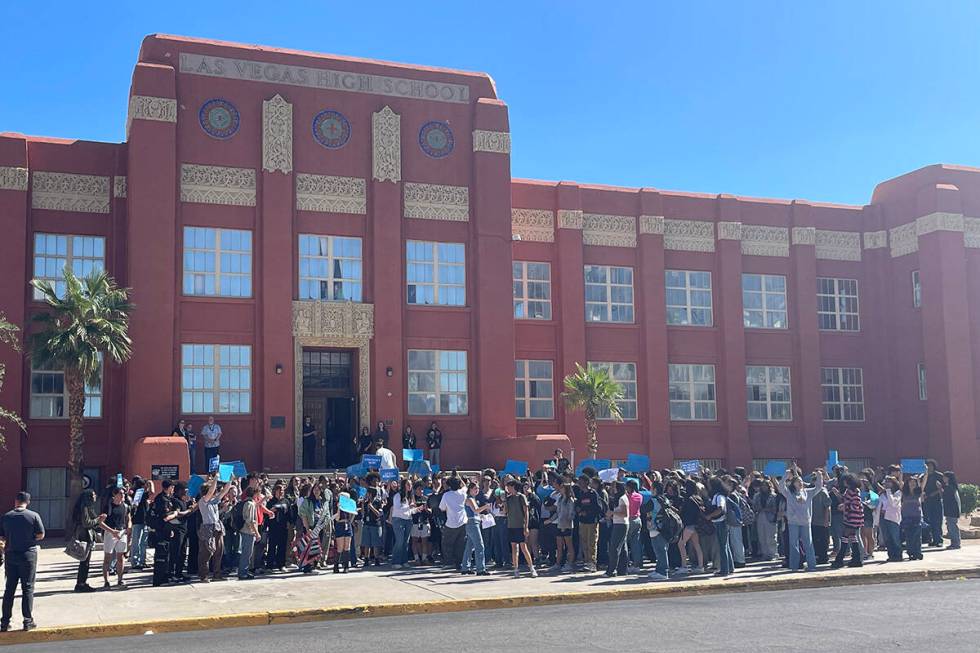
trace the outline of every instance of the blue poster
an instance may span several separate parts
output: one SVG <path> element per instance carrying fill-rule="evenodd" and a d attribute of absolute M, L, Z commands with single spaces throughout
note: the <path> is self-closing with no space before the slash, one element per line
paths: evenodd
<path fill-rule="evenodd" d="M 681 461 L 680 466 L 681 470 L 688 474 L 696 474 L 700 473 L 701 469 L 700 460 L 688 460 L 686 461 Z"/>
<path fill-rule="evenodd" d="M 339 496 L 339 507 L 341 511 L 353 514 L 357 514 L 357 505 L 354 499 L 353 499 L 348 496 Z"/>
<path fill-rule="evenodd" d="M 510 474 L 519 477 L 526 476 L 529 466 L 527 462 L 508 459 L 503 470 L 502 470 L 501 475 L 505 475 Z"/>
<path fill-rule="evenodd" d="M 380 469 L 381 465 L 381 457 L 378 455 L 372 455 L 364 454 L 361 463 L 365 469 Z"/>
<path fill-rule="evenodd" d="M 400 475 L 398 470 L 393 468 L 386 468 L 380 470 L 380 475 L 381 481 L 385 482 L 394 480 L 398 480 Z"/>
<path fill-rule="evenodd" d="M 234 466 L 230 464 L 225 464 L 223 463 L 219 465 L 218 471 L 219 475 L 219 480 L 223 482 L 231 482 L 234 471 Z"/>
<path fill-rule="evenodd" d="M 408 473 L 418 476 L 423 477 L 430 476 L 433 472 L 428 461 L 424 460 L 410 462 Z"/>
<path fill-rule="evenodd" d="M 403 449 L 403 461 L 407 462 L 420 461 L 424 459 L 424 455 L 423 450 L 419 449 Z"/>
<path fill-rule="evenodd" d="M 366 496 L 367 492 L 367 488 L 363 486 L 358 486 L 357 488 L 358 496 L 359 498 L 363 498 Z"/>
<path fill-rule="evenodd" d="M 926 473 L 926 468 L 925 459 L 919 458 L 914 459 L 904 458 L 901 461 L 901 471 L 904 473 L 915 474 Z"/>
<path fill-rule="evenodd" d="M 204 479 L 200 476 L 194 474 L 189 480 L 187 485 L 189 494 L 192 498 L 196 497 L 201 488 L 204 483 Z"/>
<path fill-rule="evenodd" d="M 625 464 L 625 469 L 630 472 L 639 473 L 645 473 L 650 471 L 651 467 L 650 457 L 646 455 L 634 454 L 629 454 Z"/>
<path fill-rule="evenodd" d="M 591 467 L 597 471 L 607 469 L 611 467 L 611 460 L 607 459 L 586 459 L 581 461 L 580 461 L 576 467 L 576 476 L 581 475 L 582 471 L 585 467 Z"/>
<path fill-rule="evenodd" d="M 346 468 L 347 476 L 354 478 L 358 478 L 364 476 L 365 470 L 362 464 L 356 464 L 350 466 Z"/>
<path fill-rule="evenodd" d="M 832 472 L 834 467 L 839 464 L 839 458 L 838 451 L 834 449 L 830 449 L 828 453 L 826 468 L 828 472 Z"/>
<path fill-rule="evenodd" d="M 124 485 L 123 476 L 121 473 L 117 473 L 116 476 L 116 487 L 121 489 Z"/>
<path fill-rule="evenodd" d="M 764 475 L 772 477 L 784 477 L 787 467 L 786 462 L 781 460 L 771 460 L 766 465 L 764 469 Z"/>
<path fill-rule="evenodd" d="M 217 455 L 208 460 L 208 472 L 211 473 L 217 472 L 219 470 L 220 460 L 220 456 Z"/>

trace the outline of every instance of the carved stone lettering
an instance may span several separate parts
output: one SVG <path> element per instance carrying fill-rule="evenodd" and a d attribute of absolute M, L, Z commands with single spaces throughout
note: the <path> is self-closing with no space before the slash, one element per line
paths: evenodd
<path fill-rule="evenodd" d="M 479 130 L 473 130 L 473 152 L 483 152 L 509 154 L 511 150 L 511 140 L 510 133 L 506 132 Z"/>

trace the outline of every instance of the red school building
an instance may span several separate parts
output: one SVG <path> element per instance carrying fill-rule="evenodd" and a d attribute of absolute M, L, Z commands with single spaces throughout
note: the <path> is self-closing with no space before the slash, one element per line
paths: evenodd
<path fill-rule="evenodd" d="M 144 40 L 133 75 L 124 144 L 0 134 L 0 309 L 18 326 L 39 309 L 27 281 L 55 277 L 66 264 L 80 274 L 101 266 L 132 290 L 134 357 L 124 366 L 107 365 L 101 386 L 88 389 L 85 463 L 96 482 L 124 466 L 141 436 L 167 434 L 180 417 L 200 428 L 212 413 L 223 428 L 222 457 L 244 459 L 250 468 L 289 472 L 302 467 L 301 422 L 307 414 L 329 443 L 316 451 L 314 468 L 348 462 L 348 443 L 360 427 L 386 421 L 396 437 L 407 424 L 422 435 L 434 419 L 444 432 L 443 467 L 500 464 L 509 457 L 538 462 L 558 444 L 585 456 L 583 417 L 562 408 L 561 380 L 579 362 L 607 366 L 624 387 L 623 422 L 600 424 L 602 457 L 648 453 L 657 467 L 692 458 L 740 466 L 793 458 L 819 465 L 832 447 L 855 466 L 930 455 L 970 479 L 980 478 L 976 407 L 980 366 L 980 211 L 980 170 L 936 165 L 879 184 L 867 206 L 853 206 L 511 179 L 508 110 L 488 75 L 153 34 Z M 17 353 L 1 351 L 8 370 L 0 401 L 27 418 L 27 435 L 9 429 L 0 467 L 0 497 L 28 485 L 54 517 L 63 507 L 67 401 L 59 370 L 35 370 Z"/>

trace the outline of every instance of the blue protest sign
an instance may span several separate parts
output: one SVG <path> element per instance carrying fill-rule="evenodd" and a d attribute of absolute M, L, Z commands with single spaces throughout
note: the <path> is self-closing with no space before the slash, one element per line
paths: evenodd
<path fill-rule="evenodd" d="M 211 473 L 217 472 L 219 470 L 220 460 L 220 456 L 216 455 L 208 460 L 208 472 Z"/>
<path fill-rule="evenodd" d="M 393 468 L 386 468 L 380 470 L 380 477 L 383 482 L 385 482 L 399 479 L 399 473 L 397 469 Z"/>
<path fill-rule="evenodd" d="M 582 471 L 585 467 L 591 467 L 596 470 L 601 470 L 610 468 L 612 465 L 611 460 L 607 459 L 587 459 L 580 461 L 576 467 L 576 476 L 581 475 Z"/>
<path fill-rule="evenodd" d="M 403 449 L 402 454 L 403 461 L 407 462 L 420 461 L 424 459 L 424 455 L 423 450 L 419 449 Z"/>
<path fill-rule="evenodd" d="M 652 502 L 653 496 L 651 491 L 647 490 L 640 490 L 639 493 L 643 498 L 643 504 L 646 504 Z"/>
<path fill-rule="evenodd" d="M 681 470 L 688 474 L 696 474 L 700 473 L 701 469 L 700 460 L 693 460 L 681 461 L 680 466 Z"/>
<path fill-rule="evenodd" d="M 433 474 L 437 473 L 441 471 L 440 467 L 441 466 L 437 464 L 433 464 L 430 466 L 431 472 Z M 427 461 L 423 461 L 421 462 L 425 462 Z"/>
<path fill-rule="evenodd" d="M 195 475 L 190 477 L 189 481 L 187 486 L 190 497 L 196 497 L 200 489 L 204 483 L 204 479 L 200 476 Z"/>
<path fill-rule="evenodd" d="M 537 495 L 542 501 L 546 499 L 552 495 L 555 491 L 555 489 L 549 486 L 538 486 L 535 491 Z"/>
<path fill-rule="evenodd" d="M 243 461 L 234 461 L 232 464 L 234 469 L 234 473 L 236 477 L 241 478 L 246 478 L 248 474 L 246 467 Z"/>
<path fill-rule="evenodd" d="M 772 477 L 784 477 L 787 467 L 786 462 L 781 460 L 771 460 L 766 465 L 764 469 L 764 475 Z"/>
<path fill-rule="evenodd" d="M 517 477 L 526 476 L 529 466 L 527 462 L 508 459 L 506 462 L 505 466 L 501 473 L 503 475 L 510 474 Z"/>
<path fill-rule="evenodd" d="M 357 505 L 354 499 L 353 499 L 348 496 L 339 496 L 339 507 L 341 511 L 353 514 L 357 514 Z"/>
<path fill-rule="evenodd" d="M 926 468 L 925 459 L 919 458 L 913 459 L 903 458 L 901 461 L 901 471 L 904 473 L 915 474 L 926 473 Z"/>
<path fill-rule="evenodd" d="M 359 498 L 363 498 L 366 496 L 367 492 L 367 488 L 363 486 L 358 486 L 357 488 L 358 496 Z"/>
<path fill-rule="evenodd" d="M 830 449 L 828 453 L 826 468 L 828 472 L 832 472 L 834 467 L 839 464 L 839 458 L 838 451 L 834 449 Z"/>
<path fill-rule="evenodd" d="M 123 476 L 121 473 L 117 473 L 116 476 L 116 487 L 121 489 L 124 485 Z"/>
<path fill-rule="evenodd" d="M 356 464 L 350 466 L 346 468 L 346 472 L 348 476 L 354 478 L 358 478 L 364 475 L 365 470 L 362 464 Z"/>
<path fill-rule="evenodd" d="M 378 455 L 372 455 L 366 454 L 362 456 L 361 463 L 365 469 L 380 469 L 381 465 L 381 457 Z"/>
<path fill-rule="evenodd" d="M 134 494 L 132 502 L 134 506 L 139 505 L 140 502 L 145 492 L 144 488 L 139 488 Z"/>
<path fill-rule="evenodd" d="M 410 462 L 408 473 L 423 477 L 431 475 L 433 473 L 428 461 L 424 460 Z"/>
<path fill-rule="evenodd" d="M 646 455 L 634 454 L 629 454 L 624 467 L 627 471 L 637 473 L 645 473 L 651 469 L 650 457 Z"/>
<path fill-rule="evenodd" d="M 225 464 L 223 463 L 219 465 L 218 471 L 219 475 L 219 480 L 223 482 L 231 482 L 234 471 L 234 466 L 230 464 Z"/>

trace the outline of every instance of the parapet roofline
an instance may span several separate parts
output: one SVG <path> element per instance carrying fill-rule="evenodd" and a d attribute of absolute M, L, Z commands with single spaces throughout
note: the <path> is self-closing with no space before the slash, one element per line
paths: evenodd
<path fill-rule="evenodd" d="M 175 65 L 177 60 L 175 52 L 158 51 L 156 46 L 164 48 L 170 46 L 179 49 L 181 45 L 186 44 L 230 51 L 243 56 L 259 54 L 268 54 L 291 59 L 287 61 L 279 61 L 275 63 L 288 63 L 294 65 L 322 65 L 328 62 L 363 65 L 374 67 L 381 75 L 385 70 L 403 73 L 428 73 L 455 78 L 457 82 L 462 81 L 477 84 L 471 95 L 473 99 L 484 97 L 498 99 L 495 82 L 488 73 L 424 65 L 408 64 L 375 59 L 322 53 L 293 49 L 166 34 L 148 34 L 142 41 L 138 58 L 140 62 Z"/>

